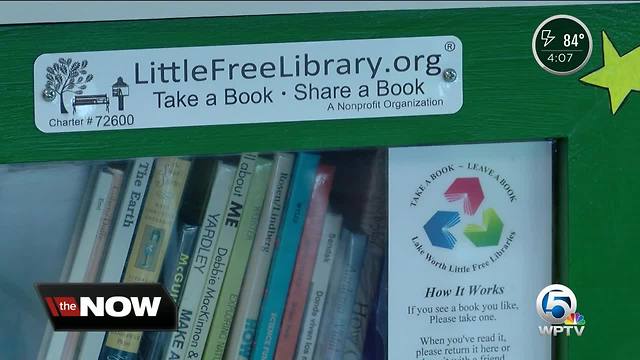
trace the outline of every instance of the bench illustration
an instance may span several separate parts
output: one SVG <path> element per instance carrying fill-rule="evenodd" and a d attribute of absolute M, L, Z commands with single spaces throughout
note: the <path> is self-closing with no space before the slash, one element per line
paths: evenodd
<path fill-rule="evenodd" d="M 73 107 L 73 113 L 76 114 L 76 107 L 80 106 L 95 105 L 106 105 L 106 111 L 109 112 L 109 97 L 105 94 L 101 94 L 99 95 L 79 95 L 75 96 L 72 103 Z"/>

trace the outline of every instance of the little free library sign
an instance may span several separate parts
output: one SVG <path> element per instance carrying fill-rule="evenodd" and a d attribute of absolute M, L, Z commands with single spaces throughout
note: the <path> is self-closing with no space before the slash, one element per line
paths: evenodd
<path fill-rule="evenodd" d="M 44 54 L 37 58 L 34 65 L 34 87 L 35 125 L 45 133 L 146 128 L 316 120 L 445 114 L 456 113 L 462 106 L 462 43 L 454 36 L 423 37 L 219 46 Z"/>

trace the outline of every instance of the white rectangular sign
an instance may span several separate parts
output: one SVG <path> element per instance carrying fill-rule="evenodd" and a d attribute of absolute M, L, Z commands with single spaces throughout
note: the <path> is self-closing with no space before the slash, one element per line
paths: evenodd
<path fill-rule="evenodd" d="M 551 282 L 552 256 L 552 148 L 548 142 L 394 148 L 389 150 L 389 359 L 476 360 L 551 360 L 551 337 L 540 335 L 538 326 L 547 324 L 537 315 L 535 303 L 538 293 Z"/>
<path fill-rule="evenodd" d="M 462 107 L 462 43 L 454 36 L 424 37 L 216 46 L 46 54 L 37 57 L 34 66 L 34 93 L 35 125 L 45 133 L 230 124 L 445 114 L 456 113 Z"/>

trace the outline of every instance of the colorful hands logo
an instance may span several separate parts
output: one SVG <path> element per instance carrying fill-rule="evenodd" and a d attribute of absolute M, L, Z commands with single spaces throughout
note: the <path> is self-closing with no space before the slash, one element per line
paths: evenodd
<path fill-rule="evenodd" d="M 454 226 L 461 222 L 460 213 L 453 211 L 437 211 L 427 222 L 423 227 L 429 239 L 433 246 L 451 249 L 455 246 L 457 240 L 450 230 Z M 456 178 L 443 195 L 450 202 L 454 202 L 459 200 L 463 200 L 463 206 L 464 214 L 470 216 L 476 213 L 484 199 L 484 194 L 477 176 L 467 178 Z M 483 225 L 473 224 L 467 224 L 464 229 L 464 234 L 475 246 L 480 247 L 493 246 L 498 245 L 503 229 L 503 222 L 493 208 L 488 208 L 482 212 L 483 221 Z"/>

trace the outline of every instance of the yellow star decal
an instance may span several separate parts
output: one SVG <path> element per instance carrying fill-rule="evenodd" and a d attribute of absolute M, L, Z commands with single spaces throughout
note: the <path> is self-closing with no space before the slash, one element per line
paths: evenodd
<path fill-rule="evenodd" d="M 603 30 L 602 37 L 604 64 L 601 68 L 579 79 L 585 83 L 608 89 L 612 114 L 615 114 L 631 91 L 640 91 L 640 45 L 621 57 Z"/>

